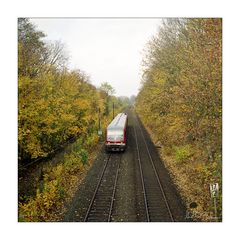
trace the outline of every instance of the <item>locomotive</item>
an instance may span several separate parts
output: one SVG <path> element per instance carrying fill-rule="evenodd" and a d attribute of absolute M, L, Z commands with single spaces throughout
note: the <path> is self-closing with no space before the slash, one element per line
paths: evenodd
<path fill-rule="evenodd" d="M 126 113 L 119 113 L 112 121 L 108 126 L 106 130 L 106 134 L 105 147 L 106 152 L 113 151 L 123 151 L 126 149 L 127 133 L 127 121 L 128 119 Z"/>

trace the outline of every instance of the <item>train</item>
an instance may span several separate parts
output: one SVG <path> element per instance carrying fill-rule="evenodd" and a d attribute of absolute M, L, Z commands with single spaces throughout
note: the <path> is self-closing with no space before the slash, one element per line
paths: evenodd
<path fill-rule="evenodd" d="M 127 126 L 128 118 L 126 113 L 123 112 L 118 114 L 117 115 L 108 126 L 106 130 L 105 148 L 106 152 L 115 151 L 125 151 L 127 142 Z"/>

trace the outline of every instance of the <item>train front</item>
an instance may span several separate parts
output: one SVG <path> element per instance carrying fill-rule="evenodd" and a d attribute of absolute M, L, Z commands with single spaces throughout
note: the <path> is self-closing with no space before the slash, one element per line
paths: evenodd
<path fill-rule="evenodd" d="M 118 114 L 108 127 L 106 132 L 106 136 L 105 147 L 106 151 L 124 151 L 126 147 L 126 134 L 127 120 L 127 116 L 124 114 Z"/>

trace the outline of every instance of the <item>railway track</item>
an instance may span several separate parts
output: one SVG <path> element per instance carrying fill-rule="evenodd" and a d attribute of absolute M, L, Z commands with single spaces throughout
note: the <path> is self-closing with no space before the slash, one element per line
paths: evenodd
<path fill-rule="evenodd" d="M 137 118 L 135 118 L 137 127 L 134 126 L 135 139 L 136 143 L 137 155 L 141 180 L 141 186 L 143 194 L 145 209 L 145 217 L 147 222 L 158 222 L 162 221 L 167 222 L 174 222 L 174 218 L 172 213 L 165 193 L 153 160 L 141 128 L 141 126 Z M 137 140 L 142 138 L 142 141 Z"/>
<path fill-rule="evenodd" d="M 110 222 L 111 220 L 114 205 L 114 201 L 116 190 L 118 175 L 120 167 L 121 159 L 122 154 L 109 154 L 107 159 L 102 170 L 101 174 L 96 186 L 95 190 L 84 218 L 84 222 Z"/>
<path fill-rule="evenodd" d="M 160 160 L 157 152 L 140 120 L 134 112 L 129 112 L 128 141 L 128 147 L 124 153 L 112 153 L 106 154 L 103 150 L 90 170 L 83 183 L 80 187 L 63 221 L 107 222 L 111 221 L 124 222 L 186 222 L 186 208 L 174 186 L 168 173 L 163 164 Z"/>
<path fill-rule="evenodd" d="M 138 119 L 136 118 L 136 126 L 133 127 L 136 144 L 137 158 L 141 180 L 139 184 L 143 195 L 145 215 L 143 218 L 148 222 L 158 222 L 162 221 L 167 222 L 175 222 L 165 193 L 153 160 Z M 86 213 L 84 218 L 84 222 L 110 222 L 112 218 L 113 209 L 119 170 L 122 154 L 109 154 L 107 159 L 104 165 Z"/>

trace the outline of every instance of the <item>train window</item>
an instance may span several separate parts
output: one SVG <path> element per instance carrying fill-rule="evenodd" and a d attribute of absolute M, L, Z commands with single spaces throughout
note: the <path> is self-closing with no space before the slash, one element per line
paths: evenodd
<path fill-rule="evenodd" d="M 111 141 L 112 140 L 118 140 L 116 139 L 122 140 L 124 136 L 122 131 L 116 130 L 108 130 L 107 133 L 107 140 Z"/>

